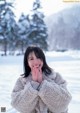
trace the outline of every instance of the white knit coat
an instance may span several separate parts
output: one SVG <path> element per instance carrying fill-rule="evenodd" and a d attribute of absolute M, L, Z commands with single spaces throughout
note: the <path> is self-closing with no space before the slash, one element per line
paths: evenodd
<path fill-rule="evenodd" d="M 32 80 L 31 74 L 27 77 L 26 78 L 20 77 L 18 79 L 15 85 L 11 95 L 11 104 L 15 109 L 21 113 L 68 113 L 68 106 L 70 102 L 72 97 L 71 96 L 66 87 L 66 83 L 63 79 L 59 73 L 53 72 L 54 73 L 48 76 L 46 76 L 43 72 L 43 77 L 44 79 L 40 85 L 39 83 Z"/>

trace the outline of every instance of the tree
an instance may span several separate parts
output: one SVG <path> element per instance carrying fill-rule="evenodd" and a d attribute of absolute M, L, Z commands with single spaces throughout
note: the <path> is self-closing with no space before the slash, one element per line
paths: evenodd
<path fill-rule="evenodd" d="M 47 36 L 48 36 L 47 32 L 47 28 L 44 22 L 44 18 L 43 20 L 44 16 L 45 15 L 41 12 L 40 11 L 41 7 L 42 9 L 41 5 L 40 0 L 35 0 L 35 2 L 33 4 L 32 14 L 30 16 L 29 14 L 30 23 L 30 27 L 28 31 L 28 36 L 29 42 L 30 44 L 34 44 L 40 47 L 45 50 L 47 50 L 48 45 L 47 42 Z"/>
<path fill-rule="evenodd" d="M 26 16 L 22 13 L 19 19 L 18 24 L 18 38 L 17 43 L 18 47 L 20 47 L 23 55 L 24 51 L 25 47 L 26 48 L 27 45 L 28 47 L 28 41 L 27 34 L 28 36 L 28 31 L 30 24 L 28 15 Z"/>
<path fill-rule="evenodd" d="M 11 48 L 10 49 L 12 50 L 15 46 L 15 41 L 17 34 L 16 36 L 17 32 L 17 24 L 16 23 L 14 14 L 12 10 L 10 9 L 13 8 L 13 3 L 8 2 L 5 0 L 1 0 L 0 3 L 0 18 L 1 16 L 0 21 L 0 35 L 3 36 L 2 42 L 4 47 L 4 52 L 6 56 L 7 54 L 7 49 Z"/>
<path fill-rule="evenodd" d="M 71 45 L 73 48 L 74 49 L 80 50 L 80 21 L 76 27 L 75 29 L 74 27 L 75 34 L 73 38 L 72 37 L 72 41 Z"/>

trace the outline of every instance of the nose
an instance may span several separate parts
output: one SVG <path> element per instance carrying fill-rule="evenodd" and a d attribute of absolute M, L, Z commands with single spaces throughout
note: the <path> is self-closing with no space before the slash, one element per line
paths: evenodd
<path fill-rule="evenodd" d="M 35 59 L 34 61 L 34 65 L 37 66 L 39 65 L 39 63 L 38 59 Z"/>

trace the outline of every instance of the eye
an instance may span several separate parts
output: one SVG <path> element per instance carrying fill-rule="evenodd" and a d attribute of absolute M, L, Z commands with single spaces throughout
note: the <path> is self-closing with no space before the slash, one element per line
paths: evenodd
<path fill-rule="evenodd" d="M 40 59 L 39 55 L 37 58 L 38 59 Z"/>
<path fill-rule="evenodd" d="M 33 60 L 33 58 L 30 58 L 30 60 Z"/>
<path fill-rule="evenodd" d="M 33 57 L 28 58 L 29 62 L 31 60 L 34 60 Z"/>
<path fill-rule="evenodd" d="M 33 58 L 29 58 L 29 60 L 35 60 Z"/>

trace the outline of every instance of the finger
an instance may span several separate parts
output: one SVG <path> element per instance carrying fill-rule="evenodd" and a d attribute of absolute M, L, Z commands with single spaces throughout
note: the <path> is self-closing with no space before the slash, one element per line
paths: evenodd
<path fill-rule="evenodd" d="M 41 64 L 39 67 L 39 70 L 41 73 L 42 69 Z"/>
<path fill-rule="evenodd" d="M 31 70 L 35 69 L 34 68 L 34 66 L 32 64 Z"/>

